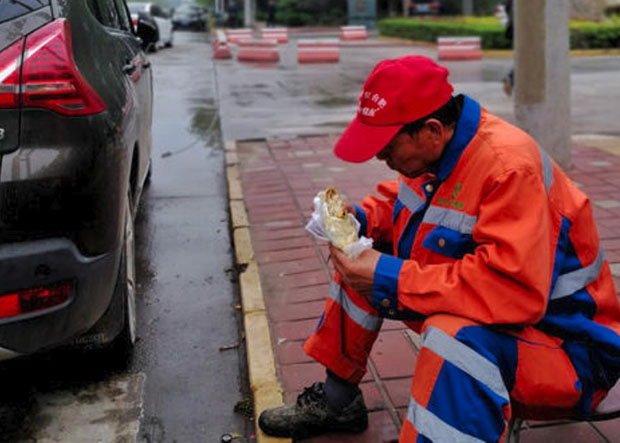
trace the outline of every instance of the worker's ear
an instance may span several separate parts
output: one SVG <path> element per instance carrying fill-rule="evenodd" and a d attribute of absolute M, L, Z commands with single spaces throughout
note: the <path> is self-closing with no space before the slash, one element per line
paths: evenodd
<path fill-rule="evenodd" d="M 442 138 L 445 131 L 445 127 L 442 122 L 434 118 L 430 118 L 424 122 L 424 127 L 429 133 L 433 137 Z"/>

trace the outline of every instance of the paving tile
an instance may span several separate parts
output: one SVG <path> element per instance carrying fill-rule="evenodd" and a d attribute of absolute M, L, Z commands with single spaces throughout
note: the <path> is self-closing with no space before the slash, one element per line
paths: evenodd
<path fill-rule="evenodd" d="M 282 275 L 278 280 L 273 282 L 273 283 L 283 287 L 292 289 L 329 283 L 329 278 L 323 269 L 313 271 L 309 271 L 295 274 Z"/>
<path fill-rule="evenodd" d="M 377 411 L 369 414 L 369 424 L 368 428 L 365 432 L 357 434 L 336 434 L 323 436 L 305 440 L 302 442 L 315 443 L 397 443 L 399 431 L 394 424 L 389 414 L 384 411 Z"/>
<path fill-rule="evenodd" d="M 273 326 L 273 340 L 276 342 L 281 339 L 292 340 L 305 340 L 315 329 L 318 323 L 316 319 L 292 321 L 278 322 L 276 318 L 275 320 L 269 311 L 269 319 Z"/>
<path fill-rule="evenodd" d="M 316 256 L 316 249 L 312 245 L 293 249 L 265 251 L 259 251 L 257 254 L 257 258 L 260 265 L 266 263 L 283 262 Z"/>
<path fill-rule="evenodd" d="M 605 209 L 618 208 L 620 207 L 620 201 L 611 199 L 608 200 L 596 200 L 595 199 L 594 204 L 601 207 Z"/>
<path fill-rule="evenodd" d="M 385 403 L 374 381 L 369 381 L 360 384 L 360 388 L 363 393 L 364 401 L 368 410 L 371 411 L 387 409 Z"/>
<path fill-rule="evenodd" d="M 293 238 L 300 237 L 308 237 L 310 234 L 303 227 L 290 227 L 279 229 L 260 228 L 253 231 L 253 237 L 255 237 L 259 240 L 264 241 Z"/>
<path fill-rule="evenodd" d="M 296 237 L 298 238 L 283 239 L 264 241 L 257 240 L 253 239 L 253 245 L 254 249 L 260 253 L 264 252 L 284 250 L 293 250 L 299 248 L 308 247 L 312 246 L 312 241 L 307 237 Z"/>
<path fill-rule="evenodd" d="M 408 377 L 412 375 L 414 370 L 416 357 L 411 346 L 404 337 L 402 331 L 382 331 L 379 336 L 371 353 L 371 356 L 375 364 L 380 377 L 384 379 Z"/>
<path fill-rule="evenodd" d="M 304 353 L 302 348 L 304 341 L 284 341 L 274 345 L 274 348 L 278 362 L 283 365 L 287 365 L 299 363 L 308 363 L 314 361 Z"/>
<path fill-rule="evenodd" d="M 387 380 L 382 380 L 385 386 L 389 396 L 394 405 L 398 408 L 406 408 L 409 403 L 411 387 L 411 375 L 410 377 Z M 413 373 L 413 367 L 410 372 Z"/>
<path fill-rule="evenodd" d="M 520 436 L 521 443 L 565 443 L 569 442 L 590 443 L 600 443 L 603 441 L 598 435 L 591 425 L 587 423 L 575 423 L 547 428 L 536 428 L 521 431 Z"/>
<path fill-rule="evenodd" d="M 325 368 L 318 363 L 313 362 L 311 363 L 299 363 L 287 365 L 282 365 L 280 368 L 283 384 L 286 391 L 296 391 L 301 392 L 306 387 L 310 386 L 315 382 L 320 381 L 324 381 L 326 376 Z"/>
<path fill-rule="evenodd" d="M 605 421 L 593 423 L 596 428 L 611 442 L 620 442 L 620 418 L 616 418 L 616 419 Z"/>
<path fill-rule="evenodd" d="M 316 255 L 314 256 L 308 257 L 286 262 L 276 263 L 266 263 L 261 265 L 261 273 L 272 276 L 282 276 L 299 273 L 305 271 L 311 271 L 323 269 L 323 264 L 319 257 Z"/>
<path fill-rule="evenodd" d="M 324 302 L 321 300 L 309 302 L 292 304 L 279 304 L 274 306 L 270 306 L 270 311 L 272 318 L 278 321 L 288 321 L 308 319 L 315 319 L 318 323 L 318 319 L 322 314 L 324 310 Z"/>
<path fill-rule="evenodd" d="M 277 299 L 277 303 L 287 303 L 291 305 L 299 303 L 304 303 L 310 301 L 319 301 L 324 302 L 328 294 L 329 289 L 327 284 L 321 284 L 323 285 L 309 286 L 300 288 L 296 288 L 293 290 L 279 287 L 273 290 L 274 300 Z"/>

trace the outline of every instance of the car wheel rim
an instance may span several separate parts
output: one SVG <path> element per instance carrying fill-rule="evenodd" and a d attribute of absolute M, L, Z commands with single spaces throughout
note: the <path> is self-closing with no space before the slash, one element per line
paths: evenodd
<path fill-rule="evenodd" d="M 136 311 L 135 284 L 135 250 L 134 229 L 133 216 L 128 203 L 126 213 L 125 240 L 126 274 L 126 295 L 127 317 L 129 337 L 132 344 L 135 343 L 136 335 Z"/>

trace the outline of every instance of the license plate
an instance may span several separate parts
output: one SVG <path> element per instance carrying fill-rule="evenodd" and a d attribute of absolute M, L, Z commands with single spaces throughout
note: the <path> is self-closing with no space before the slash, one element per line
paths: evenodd
<path fill-rule="evenodd" d="M 425 13 L 430 11 L 430 5 L 428 4 L 420 4 L 416 5 L 418 12 L 422 12 Z"/>

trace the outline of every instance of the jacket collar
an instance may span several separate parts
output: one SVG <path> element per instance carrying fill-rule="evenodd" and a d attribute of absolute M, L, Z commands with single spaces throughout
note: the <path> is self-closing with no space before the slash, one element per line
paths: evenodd
<path fill-rule="evenodd" d="M 473 138 L 479 126 L 481 114 L 481 107 L 479 103 L 464 94 L 461 114 L 456 125 L 454 134 L 447 146 L 439 162 L 437 173 L 437 178 L 443 181 L 450 175 L 461 157 L 465 149 Z"/>

